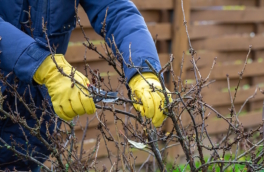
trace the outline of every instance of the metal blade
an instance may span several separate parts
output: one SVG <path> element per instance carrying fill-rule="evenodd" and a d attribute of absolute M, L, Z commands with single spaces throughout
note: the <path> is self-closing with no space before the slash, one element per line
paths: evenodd
<path fill-rule="evenodd" d="M 111 103 L 117 101 L 118 99 L 117 94 L 118 96 L 118 92 L 108 92 L 100 89 L 100 92 L 99 89 L 91 85 L 89 85 L 89 88 L 91 88 L 91 93 L 96 92 L 97 94 L 101 94 L 99 95 L 94 95 L 93 99 L 94 101 L 94 103 L 98 103 L 102 101 L 102 102 L 107 103 Z"/>

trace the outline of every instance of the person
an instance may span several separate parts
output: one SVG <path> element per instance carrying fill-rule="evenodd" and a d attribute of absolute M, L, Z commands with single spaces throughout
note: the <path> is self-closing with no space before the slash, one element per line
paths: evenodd
<path fill-rule="evenodd" d="M 24 100 L 29 106 L 32 98 L 36 107 L 41 107 L 43 99 L 48 99 L 55 112 L 60 118 L 68 121 L 73 119 L 76 115 L 93 114 L 96 110 L 95 105 L 92 98 L 83 94 L 76 86 L 71 87 L 71 79 L 63 76 L 57 69 L 51 57 L 51 53 L 47 47 L 47 41 L 43 32 L 42 19 L 47 23 L 47 34 L 51 45 L 58 45 L 54 58 L 65 73 L 70 74 L 71 70 L 71 66 L 64 58 L 71 33 L 76 25 L 75 5 L 80 4 L 87 14 L 92 26 L 97 33 L 101 35 L 102 22 L 105 16 L 106 10 L 108 7 L 108 13 L 106 21 L 106 37 L 110 38 L 113 33 L 116 43 L 125 61 L 129 64 L 129 44 L 132 44 L 131 52 L 134 65 L 144 67 L 140 71 L 146 79 L 155 86 L 161 88 L 158 78 L 154 75 L 145 62 L 146 58 L 157 72 L 161 69 L 160 63 L 155 45 L 142 16 L 134 4 L 128 0 L 102 0 L 98 1 L 92 0 L 58 0 L 54 1 L 48 0 L 2 0 L 0 7 L 0 57 L 1 61 L 0 66 L 1 72 L 4 76 L 8 75 L 7 80 L 11 85 L 16 83 L 18 95 L 24 95 Z M 1 140 L 10 145 L 15 141 L 22 146 L 15 148 L 24 154 L 27 149 L 27 143 L 24 135 L 19 125 L 8 118 L 3 118 L 0 122 L 0 170 L 10 169 L 23 170 L 39 171 L 39 167 L 33 161 L 20 159 L 10 150 L 6 146 Z M 159 107 L 160 102 L 165 102 L 164 97 L 161 93 L 153 92 L 135 69 L 129 68 L 124 64 L 124 70 L 126 78 L 132 91 L 136 98 L 141 99 L 143 105 L 135 104 L 135 108 L 140 111 L 142 115 L 152 119 L 154 126 L 160 126 L 165 118 Z M 6 97 L 3 107 L 6 112 L 17 109 L 20 116 L 24 118 L 30 127 L 34 127 L 36 121 L 22 103 L 15 101 L 16 97 L 7 90 L 11 90 L 7 85 L 0 83 L 1 91 Z M 31 135 L 27 129 L 23 129 L 30 145 L 29 151 L 39 162 L 44 162 L 48 157 L 50 153 L 42 142 L 35 137 Z M 85 85 L 89 83 L 88 79 L 80 72 L 76 72 L 74 79 Z M 50 120 L 49 115 L 44 115 L 41 130 L 42 137 L 47 140 L 45 123 Z M 36 108 L 35 113 L 39 119 L 42 113 L 41 109 Z M 51 125 L 49 129 L 52 134 L 54 127 Z M 1 117 L 5 116 L 1 113 Z"/>

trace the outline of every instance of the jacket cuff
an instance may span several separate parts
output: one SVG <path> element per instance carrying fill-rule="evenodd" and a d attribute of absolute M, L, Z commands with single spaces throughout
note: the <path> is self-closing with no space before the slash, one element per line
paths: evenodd
<path fill-rule="evenodd" d="M 33 43 L 28 46 L 28 47 L 22 54 L 17 61 L 14 68 L 14 72 L 16 75 L 20 80 L 30 84 L 33 84 L 33 76 L 39 67 L 46 58 L 47 57 L 51 54 L 50 51 L 46 50 L 42 45 L 40 45 L 36 42 Z"/>
<path fill-rule="evenodd" d="M 135 60 L 133 60 L 134 66 L 142 67 L 143 68 L 139 68 L 139 72 L 144 73 L 149 72 L 153 73 L 153 72 L 149 67 L 145 61 L 147 59 L 152 66 L 155 70 L 157 72 L 159 72 L 161 69 L 160 62 L 151 57 L 143 57 L 141 58 L 135 58 Z M 129 67 L 125 67 L 124 70 L 126 78 L 127 78 L 127 82 L 129 82 L 132 77 L 138 73 L 138 71 L 134 68 Z M 125 62 L 129 65 L 131 64 L 129 62 Z"/>

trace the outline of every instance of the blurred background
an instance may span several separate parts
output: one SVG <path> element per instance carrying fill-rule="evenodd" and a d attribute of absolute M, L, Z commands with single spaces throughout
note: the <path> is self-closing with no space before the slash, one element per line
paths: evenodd
<path fill-rule="evenodd" d="M 184 8 L 188 25 L 188 30 L 193 48 L 196 50 L 195 59 L 201 58 L 196 63 L 203 78 L 207 77 L 215 57 L 217 57 L 217 63 L 211 74 L 210 80 L 215 81 L 202 92 L 203 100 L 212 106 L 223 115 L 228 115 L 230 107 L 230 99 L 227 87 L 227 82 L 226 75 L 229 74 L 231 91 L 234 92 L 238 82 L 239 74 L 243 67 L 250 44 L 252 47 L 252 51 L 249 56 L 247 66 L 237 94 L 235 107 L 237 111 L 248 97 L 253 95 L 257 86 L 262 88 L 264 84 L 264 0 L 184 0 Z M 189 47 L 183 20 L 181 4 L 181 0 L 133 0 L 143 16 L 154 39 L 157 34 L 157 48 L 162 66 L 170 60 L 170 54 L 174 54 L 175 59 L 173 64 L 175 73 L 178 77 L 183 51 L 185 51 L 185 60 L 183 70 L 183 77 L 189 86 L 195 83 L 190 54 L 188 52 Z M 84 56 L 86 52 L 88 64 L 94 69 L 99 69 L 101 76 L 107 77 L 107 71 L 111 77 L 112 88 L 118 88 L 118 77 L 114 70 L 96 54 L 90 50 L 86 50 L 82 43 L 85 41 L 82 34 L 81 29 L 78 27 L 73 31 L 66 56 L 66 59 L 79 70 L 84 72 Z M 242 110 L 239 116 L 239 120 L 245 125 L 244 127 L 249 130 L 262 122 L 262 109 L 264 97 L 259 91 L 253 100 L 251 99 Z M 85 33 L 98 48 L 100 52 L 104 52 L 99 43 L 104 41 L 92 28 L 86 15 L 82 8 L 79 8 L 79 15 L 81 22 L 85 29 Z M 219 120 L 214 116 L 210 116 L 206 123 L 208 132 L 216 137 L 221 137 L 221 133 L 225 132 L 228 126 L 223 120 Z M 97 136 L 101 132 L 96 128 L 98 120 L 93 120 L 89 125 L 84 149 L 88 151 L 93 150 Z M 98 158 L 101 163 L 108 167 L 107 151 L 105 147 L 101 146 L 98 153 Z M 135 151 L 134 156 L 137 156 L 136 163 L 141 164 L 147 159 L 148 153 Z M 181 156 L 183 152 L 177 147 L 172 147 L 168 153 L 170 157 Z M 110 115 L 106 115 L 109 124 L 108 129 L 114 133 L 113 116 L 110 112 Z M 164 75 L 168 89 L 174 88 L 168 73 Z M 77 138 L 81 139 L 83 134 L 82 127 L 76 127 L 76 134 Z M 166 132 L 171 130 L 171 124 L 167 121 L 162 129 Z M 84 128 L 87 116 L 82 116 L 80 122 Z M 184 125 L 188 123 L 190 119 L 187 115 L 183 116 Z M 111 143 L 109 149 L 116 146 Z"/>

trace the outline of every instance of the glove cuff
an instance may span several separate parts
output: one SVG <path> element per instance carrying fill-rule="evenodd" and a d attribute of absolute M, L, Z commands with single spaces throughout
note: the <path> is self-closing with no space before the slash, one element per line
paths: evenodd
<path fill-rule="evenodd" d="M 44 84 L 45 84 L 47 77 L 48 76 L 53 72 L 57 70 L 56 66 L 51 57 L 53 56 L 51 55 L 49 55 L 42 63 L 36 71 L 34 75 L 33 76 L 34 81 L 41 85 Z M 62 54 L 55 54 L 54 57 L 58 65 L 61 66 L 69 65 Z"/>
<path fill-rule="evenodd" d="M 159 82 L 159 81 L 158 77 L 154 74 L 150 72 L 146 73 L 142 73 L 142 76 L 139 74 L 138 74 L 133 77 L 132 78 L 129 83 L 130 88 L 132 84 L 133 85 L 134 85 L 140 81 L 144 80 L 142 77 L 143 76 L 146 80 L 151 79 L 155 80 Z"/>

